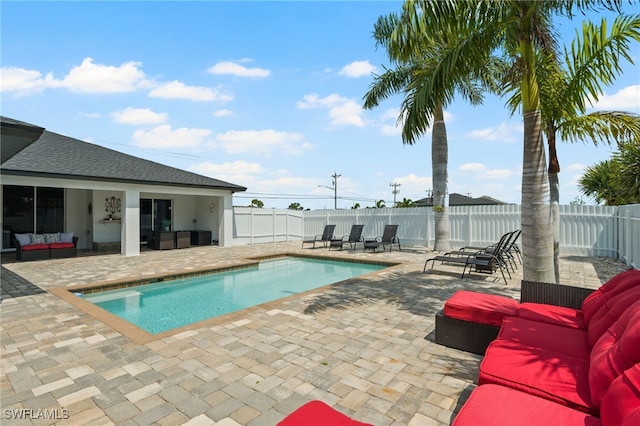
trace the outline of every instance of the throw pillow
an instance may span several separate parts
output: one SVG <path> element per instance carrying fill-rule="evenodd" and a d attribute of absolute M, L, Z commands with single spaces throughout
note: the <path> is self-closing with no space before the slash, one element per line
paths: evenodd
<path fill-rule="evenodd" d="M 73 232 L 68 232 L 70 233 L 60 233 L 60 242 L 73 242 Z"/>
<path fill-rule="evenodd" d="M 61 242 L 60 239 L 60 233 L 46 233 L 45 235 L 44 233 L 46 243 L 56 243 Z"/>
<path fill-rule="evenodd" d="M 36 234 L 30 233 L 32 234 L 29 234 L 31 238 L 31 244 L 46 244 L 45 234 Z"/>
<path fill-rule="evenodd" d="M 15 238 L 19 243 L 22 246 L 30 245 L 31 243 L 31 238 L 29 234 L 15 234 Z"/>

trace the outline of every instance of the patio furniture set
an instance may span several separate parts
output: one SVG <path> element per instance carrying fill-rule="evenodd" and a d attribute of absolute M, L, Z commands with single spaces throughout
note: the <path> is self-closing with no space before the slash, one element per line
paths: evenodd
<path fill-rule="evenodd" d="M 374 238 L 365 239 L 362 235 L 364 225 L 352 225 L 351 230 L 349 235 L 345 235 L 338 239 L 334 234 L 336 225 L 325 225 L 323 233 L 317 235 L 312 239 L 302 241 L 302 249 L 307 244 L 313 244 L 312 248 L 316 248 L 316 244 L 321 244 L 325 247 L 334 248 L 342 250 L 344 245 L 348 245 L 353 250 L 357 249 L 357 243 L 362 243 L 364 250 L 371 250 L 376 251 L 379 247 L 384 251 L 388 245 L 391 252 L 393 245 L 397 245 L 399 252 L 401 249 L 400 242 L 397 236 L 398 225 L 385 225 L 384 231 L 382 236 L 378 236 Z"/>

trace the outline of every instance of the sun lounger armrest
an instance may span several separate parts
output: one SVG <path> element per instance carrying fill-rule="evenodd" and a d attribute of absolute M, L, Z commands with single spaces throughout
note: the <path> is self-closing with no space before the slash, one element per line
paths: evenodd
<path fill-rule="evenodd" d="M 592 289 L 559 284 L 538 282 L 521 280 L 521 291 L 520 302 L 530 302 L 547 304 L 572 308 L 576 309 L 580 309 L 585 298 L 595 290 Z"/>

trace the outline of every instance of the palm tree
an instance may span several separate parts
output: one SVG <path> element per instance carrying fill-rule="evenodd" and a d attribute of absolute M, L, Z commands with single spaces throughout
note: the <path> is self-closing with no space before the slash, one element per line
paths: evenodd
<path fill-rule="evenodd" d="M 598 27 L 590 22 L 584 24 L 582 36 L 578 35 L 572 43 L 570 51 L 565 51 L 565 65 L 564 69 L 552 56 L 538 50 L 536 57 L 541 101 L 542 124 L 548 145 L 549 161 L 548 176 L 550 191 L 550 201 L 552 224 L 555 283 L 559 283 L 560 276 L 559 263 L 559 237 L 560 233 L 559 210 L 559 178 L 560 166 L 556 149 L 557 138 L 572 142 L 589 139 L 596 145 L 600 142 L 621 144 L 634 140 L 640 140 L 640 116 L 632 113 L 616 111 L 597 111 L 585 115 L 586 105 L 585 100 L 597 101 L 604 85 L 610 85 L 620 73 L 619 58 L 623 57 L 633 64 L 630 54 L 629 40 L 640 40 L 640 17 L 617 16 L 608 34 L 606 19 Z M 513 114 L 520 105 L 521 95 L 518 85 L 507 81 L 506 91 L 511 91 L 512 95 L 508 103 Z"/>
<path fill-rule="evenodd" d="M 619 205 L 640 203 L 640 143 L 636 141 L 620 145 L 619 150 L 611 159 L 603 161 L 587 168 L 579 183 L 581 190 L 585 195 L 593 197 L 599 203 L 603 202 L 607 205 Z"/>
<path fill-rule="evenodd" d="M 385 201 L 381 199 L 381 200 L 376 201 L 375 208 L 384 208 L 385 206 Z"/>
<path fill-rule="evenodd" d="M 551 18 L 555 15 L 570 16 L 575 3 L 583 9 L 595 6 L 597 2 L 588 0 L 578 2 L 557 0 L 533 1 L 504 0 L 499 2 L 488 0 L 463 1 L 447 0 L 436 1 L 418 0 L 404 3 L 402 18 L 393 33 L 389 45 L 402 61 L 409 59 L 419 52 L 426 39 L 438 41 L 454 32 L 459 36 L 448 40 L 456 41 L 446 46 L 446 51 L 440 52 L 440 61 L 432 71 L 434 75 L 432 90 L 443 95 L 426 101 L 423 108 L 432 110 L 436 100 L 445 99 L 447 81 L 466 74 L 469 65 L 483 63 L 490 54 L 499 51 L 511 58 L 517 69 L 524 126 L 521 216 L 522 246 L 524 257 L 523 276 L 525 280 L 550 282 L 554 280 L 552 227 L 549 212 L 549 186 L 542 132 L 542 120 L 536 50 L 552 56 L 556 54 L 556 36 L 551 29 Z M 612 6 L 619 7 L 619 1 L 614 1 Z"/>
<path fill-rule="evenodd" d="M 482 102 L 482 89 L 490 86 L 495 79 L 488 77 L 492 62 L 488 61 L 481 66 L 468 68 L 468 73 L 446 81 L 446 93 L 442 94 L 429 90 L 433 77 L 432 70 L 440 59 L 439 52 L 445 48 L 448 42 L 446 37 L 437 41 L 425 39 L 419 50 L 406 58 L 400 58 L 398 53 L 390 44 L 392 36 L 400 20 L 396 14 L 380 17 L 374 26 L 374 36 L 377 46 L 386 47 L 390 61 L 398 67 L 394 69 L 385 69 L 383 74 L 374 76 L 374 81 L 365 96 L 364 108 L 372 109 L 391 96 L 402 93 L 405 97 L 402 103 L 398 122 L 403 124 L 402 135 L 403 143 L 411 145 L 421 136 L 427 132 L 432 123 L 432 172 L 435 225 L 435 238 L 434 251 L 450 251 L 448 204 L 448 147 L 446 129 L 444 118 L 444 108 L 451 100 L 456 91 L 474 105 Z"/>

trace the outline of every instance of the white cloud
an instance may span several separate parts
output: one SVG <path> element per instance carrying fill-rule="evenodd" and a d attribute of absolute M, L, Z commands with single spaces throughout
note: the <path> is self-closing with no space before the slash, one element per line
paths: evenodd
<path fill-rule="evenodd" d="M 151 124 L 158 124 L 166 122 L 168 117 L 168 113 L 157 113 L 147 108 L 134 108 L 130 107 L 122 110 L 114 111 L 111 115 L 114 120 L 119 123 L 136 125 Z"/>
<path fill-rule="evenodd" d="M 209 68 L 207 71 L 212 74 L 228 74 L 240 77 L 262 78 L 270 76 L 271 71 L 263 68 L 249 68 L 234 62 L 224 61 L 216 64 Z M 245 63 L 247 60 L 243 60 Z"/>
<path fill-rule="evenodd" d="M 338 74 L 348 77 L 352 77 L 356 78 L 358 77 L 369 76 L 373 73 L 378 69 L 368 61 L 355 61 L 344 66 Z"/>
<path fill-rule="evenodd" d="M 147 148 L 161 149 L 170 148 L 194 148 L 206 143 L 207 139 L 210 135 L 211 131 L 206 129 L 188 128 L 184 128 L 172 129 L 170 125 L 165 125 L 158 126 L 147 132 L 140 130 L 134 132 L 132 138 L 136 146 Z"/>
<path fill-rule="evenodd" d="M 631 85 L 620 90 L 612 95 L 608 95 L 604 94 L 599 97 L 598 101 L 593 108 L 600 110 L 621 110 L 632 109 L 636 110 L 640 109 L 640 85 Z"/>
<path fill-rule="evenodd" d="M 53 74 L 49 73 L 44 76 L 39 71 L 13 67 L 3 67 L 1 71 L 2 91 L 15 92 L 19 97 L 39 92 L 49 88 L 65 88 L 73 92 L 84 93 L 123 93 L 132 92 L 149 85 L 144 73 L 139 68 L 141 63 L 132 61 L 124 63 L 119 66 L 112 66 L 94 63 L 92 58 L 86 57 L 79 66 L 74 66 L 62 80 L 54 78 Z"/>
<path fill-rule="evenodd" d="M 271 155 L 277 152 L 290 155 L 298 155 L 307 150 L 311 149 L 312 145 L 304 140 L 303 134 L 287 132 L 281 132 L 270 129 L 256 131 L 230 131 L 216 135 L 216 144 L 221 146 L 228 153 L 250 153 L 256 155 Z"/>
<path fill-rule="evenodd" d="M 486 141 L 493 141 L 509 143 L 516 142 L 518 138 L 522 139 L 523 129 L 522 123 L 504 123 L 504 122 L 496 126 L 482 129 L 474 130 L 467 132 L 466 135 L 468 138 Z"/>
<path fill-rule="evenodd" d="M 149 92 L 150 97 L 169 99 L 184 99 L 198 102 L 207 101 L 219 101 L 224 102 L 232 100 L 234 98 L 229 95 L 221 93 L 218 89 L 215 90 L 208 87 L 194 86 L 190 86 L 178 81 L 171 81 L 160 85 Z"/>
<path fill-rule="evenodd" d="M 14 92 L 18 96 L 24 96 L 40 92 L 46 88 L 47 88 L 47 82 L 52 80 L 53 78 L 50 74 L 45 77 L 38 71 L 25 69 L 16 67 L 2 67 L 0 70 L 0 92 Z"/>
<path fill-rule="evenodd" d="M 73 67 L 63 80 L 53 83 L 50 87 L 64 87 L 74 92 L 87 93 L 121 93 L 132 92 L 148 84 L 144 73 L 139 68 L 142 63 L 132 61 L 124 63 L 119 66 L 113 66 L 94 63 L 92 58 L 88 57 L 83 60 L 81 65 Z"/>
<path fill-rule="evenodd" d="M 217 164 L 209 162 L 198 163 L 193 165 L 188 169 L 194 172 L 210 176 L 224 175 L 231 176 L 236 176 L 242 174 L 255 174 L 263 172 L 262 166 L 258 163 L 250 163 L 239 159 L 238 161 L 228 162 Z"/>
<path fill-rule="evenodd" d="M 222 109 L 213 112 L 213 116 L 218 117 L 225 117 L 232 116 L 234 115 L 233 111 L 226 109 Z"/>
<path fill-rule="evenodd" d="M 346 98 L 336 94 L 331 94 L 321 99 L 317 94 L 309 94 L 303 96 L 303 100 L 297 102 L 298 109 L 309 109 L 318 108 L 327 109 L 330 120 L 331 126 L 342 126 L 349 125 L 359 127 L 364 127 L 364 121 L 362 117 L 363 111 L 359 104 L 352 99 Z"/>
<path fill-rule="evenodd" d="M 402 131 L 402 127 L 394 125 L 391 125 L 385 124 L 381 126 L 380 127 L 380 134 L 387 136 L 397 136 L 401 135 Z"/>
<path fill-rule="evenodd" d="M 487 166 L 483 164 L 479 163 L 468 163 L 461 165 L 458 170 L 464 171 L 468 171 L 481 172 L 487 170 Z"/>
<path fill-rule="evenodd" d="M 473 178 L 477 180 L 484 179 L 496 180 L 505 179 L 510 177 L 514 175 L 514 171 L 506 169 L 489 169 L 486 165 L 479 163 L 466 163 L 458 167 L 458 171 L 474 173 Z"/>

